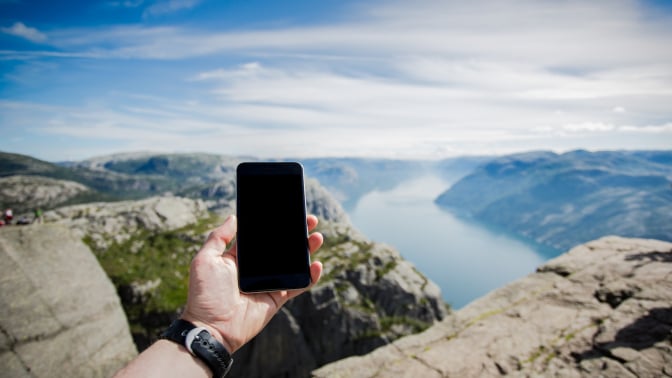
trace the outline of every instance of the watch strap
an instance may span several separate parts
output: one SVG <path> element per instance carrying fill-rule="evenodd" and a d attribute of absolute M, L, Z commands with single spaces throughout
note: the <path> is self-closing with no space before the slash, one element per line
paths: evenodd
<path fill-rule="evenodd" d="M 187 321 L 181 319 L 177 319 L 162 333 L 161 338 L 173 341 L 186 347 L 190 353 L 203 361 L 209 367 L 215 378 L 220 378 L 225 376 L 232 366 L 233 360 L 224 346 L 217 340 L 204 328 L 197 327 L 193 324 Z"/>

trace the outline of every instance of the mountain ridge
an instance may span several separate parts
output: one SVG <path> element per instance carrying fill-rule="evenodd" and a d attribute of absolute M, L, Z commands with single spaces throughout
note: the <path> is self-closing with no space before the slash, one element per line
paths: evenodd
<path fill-rule="evenodd" d="M 672 240 L 672 163 L 672 151 L 591 152 L 579 150 L 561 154 L 542 152 L 510 155 L 498 158 L 482 165 L 441 194 L 435 202 L 440 206 L 452 209 L 483 222 L 493 224 L 559 250 L 609 234 L 616 234 L 624 236 Z"/>

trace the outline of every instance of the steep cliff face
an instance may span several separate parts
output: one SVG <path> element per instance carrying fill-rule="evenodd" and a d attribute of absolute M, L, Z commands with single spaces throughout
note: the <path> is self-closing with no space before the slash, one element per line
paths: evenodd
<path fill-rule="evenodd" d="M 0 364 L 0 377 L 108 377 L 132 359 L 137 352 L 131 338 L 127 322 L 115 289 L 89 249 L 65 227 L 53 225 L 34 225 L 23 227 L 5 227 L 0 230 Z"/>
<path fill-rule="evenodd" d="M 463 377 L 481 376 L 608 377 L 653 377 L 672 376 L 672 244 L 648 239 L 629 239 L 618 237 L 606 237 L 577 247 L 540 267 L 536 273 L 496 290 L 453 314 L 421 334 L 407 337 L 362 357 L 352 357 L 326 366 L 312 373 L 317 377 L 364 377 L 387 376 L 430 377 L 450 376 Z"/>
<path fill-rule="evenodd" d="M 403 336 L 422 331 L 447 315 L 448 311 L 442 300 L 439 288 L 416 270 L 410 263 L 402 259 L 398 252 L 387 246 L 370 242 L 346 224 L 328 223 L 319 228 L 325 237 L 325 245 L 314 257 L 323 262 L 325 269 L 323 278 L 317 286 L 288 303 L 279 315 L 274 318 L 266 329 L 251 342 L 235 354 L 236 362 L 231 374 L 235 377 L 265 377 L 306 376 L 317 367 L 347 356 L 364 354 Z"/>
<path fill-rule="evenodd" d="M 349 217 L 340 204 L 317 180 L 308 178 L 305 182 L 307 212 L 316 216 L 320 219 L 332 222 L 349 223 Z"/>

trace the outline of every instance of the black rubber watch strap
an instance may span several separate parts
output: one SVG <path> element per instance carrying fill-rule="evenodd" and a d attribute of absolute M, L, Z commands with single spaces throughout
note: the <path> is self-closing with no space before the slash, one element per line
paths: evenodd
<path fill-rule="evenodd" d="M 232 366 L 233 360 L 228 352 L 222 344 L 218 341 L 204 328 L 198 328 L 190 322 L 181 319 L 177 319 L 164 332 L 161 336 L 162 339 L 168 339 L 186 347 L 193 355 L 204 361 L 213 373 L 213 377 L 218 378 L 224 377 L 228 372 Z M 188 335 L 191 340 L 187 346 Z"/>

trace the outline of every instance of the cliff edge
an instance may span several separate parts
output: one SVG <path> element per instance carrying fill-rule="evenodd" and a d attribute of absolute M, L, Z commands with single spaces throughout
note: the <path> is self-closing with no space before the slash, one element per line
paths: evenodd
<path fill-rule="evenodd" d="M 581 245 L 538 268 L 537 272 L 494 291 L 444 319 L 421 334 L 405 337 L 364 356 L 345 359 L 325 366 L 313 372 L 314 377 L 368 377 L 379 376 L 440 377 L 503 376 L 585 377 L 594 376 L 649 377 L 672 376 L 672 243 L 646 239 L 630 239 L 611 236 Z"/>
<path fill-rule="evenodd" d="M 0 367 L 0 377 L 109 377 L 137 354 L 119 298 L 114 287 L 88 248 L 66 228 L 58 225 L 33 225 L 22 227 L 5 227 L 0 230 Z"/>

